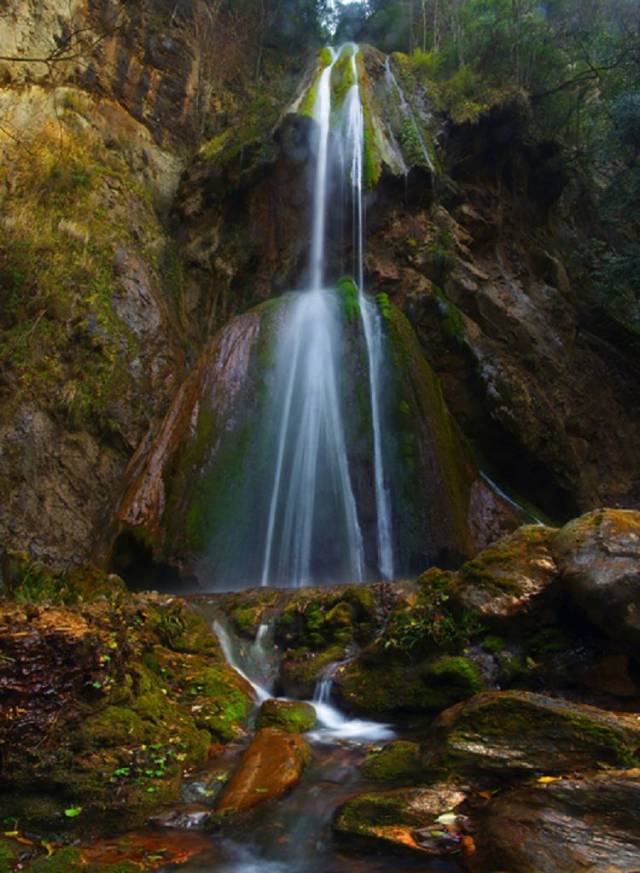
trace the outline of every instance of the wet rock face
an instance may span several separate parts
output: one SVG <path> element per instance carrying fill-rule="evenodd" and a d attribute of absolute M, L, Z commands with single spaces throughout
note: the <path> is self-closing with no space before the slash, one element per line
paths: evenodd
<path fill-rule="evenodd" d="M 478 851 L 477 866 L 472 870 L 493 869 L 516 870 L 520 873 L 554 873 L 559 870 L 568 873 L 581 873 L 586 869 L 599 873 L 632 873 L 637 870 L 640 856 L 640 822 L 638 818 L 640 799 L 640 770 L 616 771 L 574 779 L 564 778 L 545 784 L 521 787 L 498 796 L 479 819 L 477 843 Z"/>
<path fill-rule="evenodd" d="M 495 181 L 495 155 L 487 155 L 487 164 L 458 149 L 455 129 L 444 160 L 458 185 L 455 196 L 435 203 L 425 198 L 409 215 L 393 197 L 379 199 L 375 222 L 370 223 L 367 260 L 371 284 L 388 293 L 409 316 L 430 362 L 441 379 L 445 398 L 457 421 L 507 483 L 559 520 L 601 504 L 634 506 L 638 464 L 638 392 L 632 361 L 626 361 L 598 332 L 573 287 L 566 266 L 574 252 L 559 250 L 557 226 L 550 232 L 546 210 L 540 210 L 525 158 L 519 171 L 525 197 L 510 188 L 508 180 Z M 466 175 L 466 168 L 475 166 L 475 174 Z M 477 136 L 490 135 L 486 125 Z"/>
<path fill-rule="evenodd" d="M 277 799 L 298 782 L 310 753 L 308 745 L 300 736 L 270 727 L 265 727 L 258 730 L 217 803 L 216 811 L 224 815 L 245 812 L 266 801 Z"/>
<path fill-rule="evenodd" d="M 437 768 L 441 766 L 472 779 L 511 778 L 523 775 L 541 773 L 556 774 L 592 768 L 594 760 L 613 766 L 635 767 L 640 740 L 640 727 L 635 717 L 617 714 L 527 692 L 506 691 L 483 693 L 442 713 L 433 725 L 433 743 L 428 743 L 425 749 L 425 765 Z"/>
<path fill-rule="evenodd" d="M 575 602 L 584 610 L 594 624 L 615 641 L 624 642 L 635 650 L 640 642 L 640 513 L 609 510 L 601 510 L 587 515 L 567 525 L 554 540 L 553 551 L 563 581 Z"/>

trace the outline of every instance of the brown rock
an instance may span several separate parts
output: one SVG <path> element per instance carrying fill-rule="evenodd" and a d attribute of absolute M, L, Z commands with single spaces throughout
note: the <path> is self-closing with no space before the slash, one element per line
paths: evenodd
<path fill-rule="evenodd" d="M 552 550 L 562 578 L 575 602 L 585 611 L 592 622 L 608 636 L 618 642 L 624 642 L 635 647 L 640 643 L 640 512 L 608 509 L 602 509 L 588 514 L 567 524 L 553 541 Z"/>
<path fill-rule="evenodd" d="M 634 873 L 640 869 L 640 770 L 622 772 L 614 771 L 578 779 L 563 779 L 545 784 L 528 786 L 500 795 L 490 804 L 478 829 L 478 866 L 473 870 L 507 870 L 522 873 Z"/>
<path fill-rule="evenodd" d="M 424 761 L 427 767 L 447 767 L 448 771 L 479 779 L 502 779 L 539 773 L 558 774 L 592 769 L 595 763 L 621 767 L 637 766 L 637 751 L 640 746 L 640 721 L 637 716 L 618 714 L 593 707 L 523 691 L 483 692 L 447 710 L 438 717 L 425 747 Z"/>
<path fill-rule="evenodd" d="M 234 774 L 225 789 L 215 810 L 222 813 L 244 812 L 265 801 L 278 798 L 298 782 L 310 754 L 309 746 L 300 736 L 272 728 L 263 728 L 257 732 L 252 742 L 243 755 Z"/>
<path fill-rule="evenodd" d="M 554 618 L 558 586 L 553 584 L 557 577 L 557 570 L 549 547 L 556 530 L 540 525 L 523 526 L 513 533 L 499 540 L 461 568 L 454 584 L 454 595 L 462 607 L 479 615 L 484 623 L 497 629 L 513 628 L 515 619 L 519 622 L 549 622 Z"/>

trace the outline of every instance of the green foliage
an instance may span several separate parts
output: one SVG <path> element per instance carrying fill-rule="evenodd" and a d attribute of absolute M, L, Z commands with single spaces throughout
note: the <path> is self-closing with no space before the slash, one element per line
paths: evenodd
<path fill-rule="evenodd" d="M 0 168 L 0 182 L 12 180 L 2 206 L 5 220 L 0 231 L 0 283 L 4 289 L 0 309 L 0 356 L 13 377 L 13 390 L 0 398 L 0 407 L 34 395 L 42 398 L 50 411 L 65 419 L 71 427 L 96 429 L 110 434 L 120 429 L 112 401 L 125 397 L 132 378 L 128 363 L 138 355 L 135 338 L 118 315 L 114 305 L 119 287 L 114 268 L 114 252 L 131 247 L 154 264 L 154 247 L 160 231 L 148 197 L 132 177 L 123 159 L 89 134 L 71 136 L 63 131 L 59 137 L 43 131 L 26 149 L 16 153 Z"/>
<path fill-rule="evenodd" d="M 450 578 L 448 574 L 435 570 L 427 573 L 420 579 L 421 587 L 420 593 L 412 607 L 408 608 L 404 605 L 393 613 L 384 635 L 384 647 L 408 657 L 412 658 L 431 650 L 454 648 L 467 644 L 482 632 L 482 625 L 472 613 L 465 611 L 461 614 L 455 612 L 451 601 Z"/>

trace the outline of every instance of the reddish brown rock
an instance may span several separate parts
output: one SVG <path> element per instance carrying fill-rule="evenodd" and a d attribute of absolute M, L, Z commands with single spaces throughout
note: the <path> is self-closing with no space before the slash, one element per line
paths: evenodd
<path fill-rule="evenodd" d="M 243 755 L 234 774 L 225 789 L 216 807 L 217 812 L 222 813 L 244 812 L 267 800 L 277 799 L 298 782 L 310 753 L 308 744 L 298 735 L 272 728 L 263 728 L 257 732 L 251 744 Z"/>

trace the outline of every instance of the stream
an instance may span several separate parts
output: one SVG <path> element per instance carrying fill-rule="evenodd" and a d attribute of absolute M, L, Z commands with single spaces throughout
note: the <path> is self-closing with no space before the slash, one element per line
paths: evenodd
<path fill-rule="evenodd" d="M 360 776 L 359 765 L 371 748 L 400 736 L 400 730 L 390 725 L 346 716 L 331 701 L 333 678 L 340 664 L 336 662 L 327 669 L 318 684 L 312 701 L 318 720 L 317 726 L 305 736 L 311 747 L 312 755 L 299 784 L 283 797 L 266 803 L 211 837 L 211 848 L 179 868 L 184 873 L 318 873 L 394 873 L 401 870 L 429 873 L 457 873 L 459 866 L 450 860 L 419 859 L 385 853 L 354 857 L 342 850 L 332 837 L 331 822 L 337 808 L 351 796 L 369 788 L 381 790 Z M 254 688 L 257 705 L 273 696 L 270 691 L 277 676 L 278 652 L 272 641 L 270 624 L 261 625 L 253 643 L 244 643 L 232 634 L 220 619 L 216 618 L 210 623 L 220 640 L 226 659 Z M 185 790 L 185 801 L 199 800 L 201 805 L 206 805 L 203 783 L 192 781 Z M 246 747 L 246 742 L 226 749 L 221 765 L 228 769 Z M 208 607 L 200 602 L 199 607 L 211 619 Z"/>

